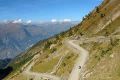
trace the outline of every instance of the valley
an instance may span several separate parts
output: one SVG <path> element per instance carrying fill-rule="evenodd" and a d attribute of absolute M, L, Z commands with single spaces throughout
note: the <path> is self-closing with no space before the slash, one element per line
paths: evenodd
<path fill-rule="evenodd" d="M 53 22 L 39 23 L 28 24 L 22 23 L 16 23 L 8 22 L 4 23 L 0 23 L 0 59 L 4 59 L 0 61 L 4 61 L 0 63 L 0 68 L 2 68 L 6 66 L 10 61 L 11 60 L 15 58 L 16 56 L 20 54 L 24 51 L 31 47 L 38 42 L 42 40 L 46 39 L 59 33 L 62 31 L 68 30 L 71 27 L 77 24 L 77 22 L 68 22 L 62 23 L 64 22 L 59 22 L 51 23 Z M 7 62 L 5 62 L 7 59 L 8 57 L 9 61 Z M 51 28 L 48 31 L 48 29 L 50 26 Z M 3 65 L 2 65 L 3 63 L 7 63 Z"/>

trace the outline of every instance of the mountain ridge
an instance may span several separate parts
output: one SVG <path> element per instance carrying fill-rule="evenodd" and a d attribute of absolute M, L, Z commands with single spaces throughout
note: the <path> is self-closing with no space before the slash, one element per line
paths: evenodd
<path fill-rule="evenodd" d="M 76 24 L 77 23 L 72 22 L 68 23 L 59 23 L 53 24 L 53 23 L 37 24 L 28 24 L 18 23 L 14 23 L 8 22 L 10 23 L 0 23 L 0 38 L 1 36 L 0 42 L 1 46 L 0 44 L 1 55 L 0 53 L 0 58 L 13 58 L 20 53 L 32 45 L 40 40 L 42 40 L 58 33 L 61 31 L 67 30 L 68 29 L 72 26 Z M 49 24 L 51 28 L 50 31 L 47 31 L 48 27 L 49 28 L 47 24 Z M 57 28 L 60 30 L 55 31 L 54 29 L 55 29 Z M 12 54 L 14 56 L 9 56 Z M 61 29 L 59 29 L 60 27 Z"/>

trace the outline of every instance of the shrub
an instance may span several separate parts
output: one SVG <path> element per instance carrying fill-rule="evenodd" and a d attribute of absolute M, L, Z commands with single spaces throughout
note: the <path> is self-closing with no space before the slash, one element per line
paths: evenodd
<path fill-rule="evenodd" d="M 32 80 L 33 80 L 33 78 L 29 79 Z"/>
<path fill-rule="evenodd" d="M 99 13 L 100 12 L 99 7 L 96 7 L 96 12 Z"/>
<path fill-rule="evenodd" d="M 105 17 L 105 14 L 101 13 L 100 16 L 101 18 Z"/>
<path fill-rule="evenodd" d="M 52 48 L 51 51 L 51 53 L 54 53 L 57 49 L 56 48 Z"/>
<path fill-rule="evenodd" d="M 66 65 L 66 63 L 63 63 L 64 68 Z"/>
<path fill-rule="evenodd" d="M 53 42 L 47 41 L 44 47 L 44 49 L 50 48 L 50 46 L 52 43 Z"/>

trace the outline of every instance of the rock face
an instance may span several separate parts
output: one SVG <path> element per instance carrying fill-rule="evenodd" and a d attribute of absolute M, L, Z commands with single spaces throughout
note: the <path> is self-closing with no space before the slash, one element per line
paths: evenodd
<path fill-rule="evenodd" d="M 75 25 L 76 23 L 77 22 L 73 22 L 59 23 L 60 22 L 52 23 L 53 22 L 48 23 L 34 24 L 17 23 L 16 23 L 9 22 L 7 23 L 0 23 L 0 59 L 9 58 L 13 58 L 23 51 L 30 47 L 34 44 L 39 41 L 47 38 L 56 34 L 60 33 L 62 31 L 69 29 L 70 27 Z"/>

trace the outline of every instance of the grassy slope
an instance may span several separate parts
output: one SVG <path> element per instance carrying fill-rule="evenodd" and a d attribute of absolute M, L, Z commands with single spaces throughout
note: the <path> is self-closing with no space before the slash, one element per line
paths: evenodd
<path fill-rule="evenodd" d="M 32 67 L 32 71 L 37 72 L 43 73 L 50 72 L 51 72 L 53 68 L 58 62 L 60 58 L 61 57 L 58 57 L 54 58 L 48 61 L 46 60 L 42 62 L 38 62 Z"/>
<path fill-rule="evenodd" d="M 120 35 L 120 17 L 119 17 L 114 21 L 113 21 L 107 26 L 102 30 L 98 33 L 94 35 L 97 36 L 104 36 L 108 37 L 109 36 L 111 37 L 110 41 L 100 43 L 96 43 L 92 42 L 88 44 L 89 43 L 82 45 L 80 45 L 89 50 L 90 54 L 90 58 L 87 64 L 86 63 L 85 78 L 88 80 L 120 80 L 120 62 L 119 64 L 120 56 L 119 58 L 120 54 L 120 39 L 116 39 L 119 37 L 116 38 L 112 36 L 119 35 Z"/>

